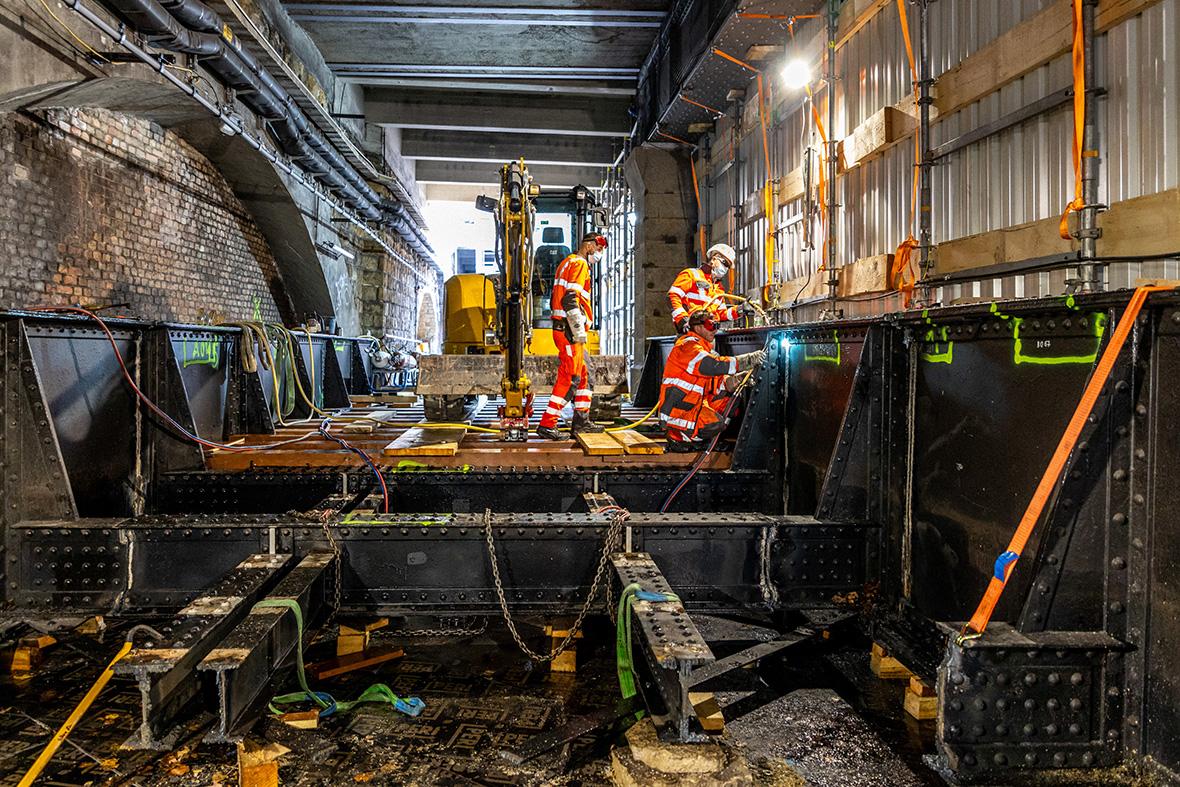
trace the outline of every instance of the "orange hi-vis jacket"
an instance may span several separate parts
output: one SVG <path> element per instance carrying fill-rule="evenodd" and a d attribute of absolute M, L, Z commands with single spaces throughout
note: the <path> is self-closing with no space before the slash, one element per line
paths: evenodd
<path fill-rule="evenodd" d="M 685 434 L 689 440 L 695 438 L 700 429 L 718 421 L 720 417 L 714 405 L 727 395 L 723 386 L 725 377 L 737 372 L 737 358 L 717 354 L 710 343 L 695 333 L 687 333 L 677 340 L 665 364 L 661 390 L 660 419 L 669 430 Z"/>
<path fill-rule="evenodd" d="M 698 267 L 692 267 L 684 270 L 676 277 L 668 292 L 668 296 L 672 309 L 671 315 L 675 324 L 679 327 L 691 312 L 704 307 L 711 302 L 715 302 L 709 310 L 714 320 L 719 322 L 738 319 L 738 308 L 734 306 L 726 306 L 724 299 L 725 290 Z"/>
<path fill-rule="evenodd" d="M 551 308 L 555 329 L 564 329 L 567 310 L 577 308 L 581 310 L 586 319 L 587 326 L 591 325 L 593 318 L 590 301 L 591 283 L 589 263 L 577 253 L 572 253 L 562 260 L 556 271 L 551 298 Z"/>

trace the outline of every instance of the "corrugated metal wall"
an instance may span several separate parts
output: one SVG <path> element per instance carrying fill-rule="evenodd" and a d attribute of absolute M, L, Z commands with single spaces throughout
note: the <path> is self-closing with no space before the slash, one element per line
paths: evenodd
<path fill-rule="evenodd" d="M 1180 0 L 1165 0 L 1099 37 L 1096 47 L 1097 71 L 1106 94 L 1100 100 L 1101 199 L 1107 204 L 1180 186 Z M 1074 191 L 1070 156 L 1071 110 L 1065 105 L 970 145 L 938 161 L 933 174 L 933 228 L 935 243 L 1059 215 Z M 893 251 L 909 232 L 913 146 L 907 141 L 842 176 L 838 190 L 837 245 L 839 263 Z M 735 285 L 744 292 L 759 286 L 765 277 L 762 252 L 765 218 L 739 229 L 732 206 L 746 202 L 763 182 L 765 166 L 756 112 L 746 110 L 736 146 L 730 121 L 723 118 L 710 142 L 710 166 L 704 168 L 702 197 L 712 242 L 729 239 L 744 253 Z M 897 13 L 892 3 L 865 25 L 838 53 L 839 82 L 834 133 L 840 139 L 880 108 L 897 103 L 910 91 L 910 75 Z M 1049 0 L 941 0 L 930 4 L 930 36 L 933 74 L 940 74 L 1048 5 Z M 934 147 L 1072 84 L 1068 54 L 933 125 L 932 140 Z M 815 250 L 802 252 L 801 199 L 779 208 L 779 279 L 785 281 L 815 271 L 820 257 L 819 219 L 814 220 Z M 804 107 L 799 97 L 788 95 L 772 119 L 770 138 L 772 175 L 779 178 L 801 165 Z M 1021 297 L 1063 292 L 1065 271 L 944 288 L 940 300 L 945 303 L 962 296 Z M 1179 276 L 1180 266 L 1173 261 L 1111 266 L 1110 287 L 1128 286 L 1141 276 Z M 894 308 L 893 300 L 879 299 L 844 310 L 850 314 Z M 818 19 L 799 29 L 799 42 L 813 37 Z M 773 103 L 783 101 L 782 88 L 768 84 Z M 910 5 L 910 21 L 916 44 L 917 11 Z M 817 97 L 825 123 L 824 96 Z M 757 101 L 751 85 L 749 101 Z"/>

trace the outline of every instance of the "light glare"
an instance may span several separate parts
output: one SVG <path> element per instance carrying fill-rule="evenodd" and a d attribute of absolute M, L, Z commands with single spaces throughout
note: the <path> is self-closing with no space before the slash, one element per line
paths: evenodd
<path fill-rule="evenodd" d="M 781 73 L 784 83 L 789 89 L 801 89 L 807 86 L 811 80 L 811 70 L 809 65 L 806 61 L 796 58 L 787 62 L 784 66 Z"/>

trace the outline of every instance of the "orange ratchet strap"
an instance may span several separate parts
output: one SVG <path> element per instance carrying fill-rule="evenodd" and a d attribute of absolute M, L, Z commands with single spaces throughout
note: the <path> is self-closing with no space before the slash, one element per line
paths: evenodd
<path fill-rule="evenodd" d="M 1174 289 L 1169 287 L 1145 286 L 1135 290 L 1083 392 L 1080 400 L 1037 486 L 1025 512 L 1005 551 L 996 558 L 992 578 L 974 614 L 961 631 L 957 639 L 959 643 L 983 635 L 1009 578 L 1050 498 L 1064 470 L 1066 462 L 1077 443 L 1082 429 L 1093 410 L 1100 392 L 1103 388 L 1149 294 Z"/>
<path fill-rule="evenodd" d="M 914 146 L 915 162 L 913 173 L 910 213 L 910 232 L 897 248 L 891 273 L 894 285 L 903 294 L 904 304 L 907 309 L 911 304 L 916 281 L 916 277 L 912 267 L 912 253 L 919 245 L 913 234 L 913 228 L 916 218 L 920 179 L 920 167 L 922 163 L 922 149 L 921 130 L 920 123 L 914 134 Z M 915 110 L 920 112 L 919 97 L 919 79 L 905 5 L 906 0 L 898 0 L 896 2 L 914 89 Z"/>
<path fill-rule="evenodd" d="M 1085 60 L 1084 40 L 1082 16 L 1082 5 L 1085 0 L 1073 0 L 1072 6 L 1073 37 L 1072 49 L 1074 128 L 1072 143 L 1072 160 L 1075 177 L 1075 197 L 1066 207 L 1060 219 L 1059 230 L 1060 237 L 1065 240 L 1071 239 L 1068 223 L 1069 214 L 1084 208 L 1081 160 L 1083 156 L 1085 113 L 1086 105 Z M 1084 155 L 1097 155 L 1087 151 Z"/>

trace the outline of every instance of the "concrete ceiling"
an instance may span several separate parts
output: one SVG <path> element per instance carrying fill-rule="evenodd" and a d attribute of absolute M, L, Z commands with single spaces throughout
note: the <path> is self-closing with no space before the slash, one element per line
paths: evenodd
<path fill-rule="evenodd" d="M 282 3 L 292 19 L 307 30 L 336 76 L 363 86 L 366 121 L 401 129 L 404 157 L 417 163 L 418 181 L 437 191 L 441 185 L 496 182 L 497 164 L 524 155 L 541 185 L 595 184 L 601 177 L 601 166 L 614 161 L 633 125 L 630 109 L 640 67 L 664 21 L 670 0 L 491 0 L 463 5 L 450 0 L 411 0 L 396 2 L 302 0 Z"/>

